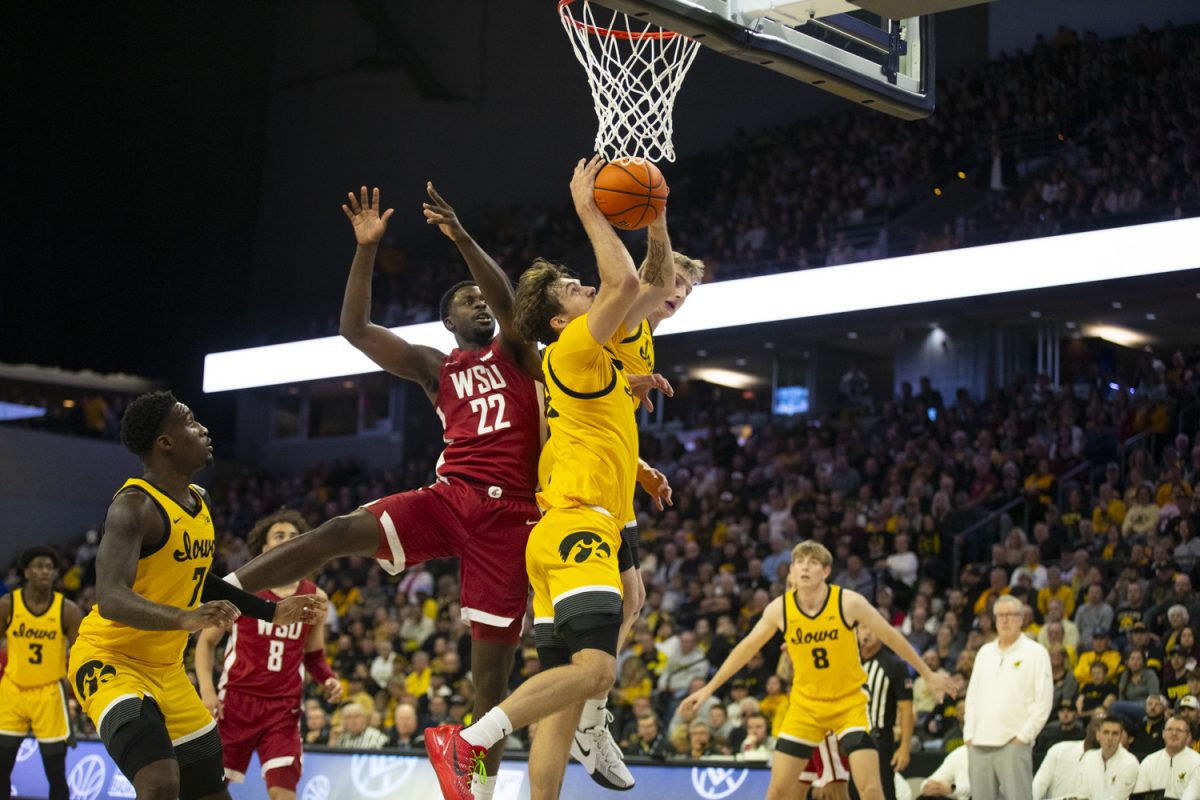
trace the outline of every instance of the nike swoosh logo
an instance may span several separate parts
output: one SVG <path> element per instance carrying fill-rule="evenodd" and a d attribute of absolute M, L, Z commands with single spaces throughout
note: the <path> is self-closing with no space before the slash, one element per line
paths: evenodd
<path fill-rule="evenodd" d="M 534 520 L 527 520 L 526 519 L 525 524 L 529 526 L 534 526 L 536 525 L 541 521 L 536 519 Z"/>
<path fill-rule="evenodd" d="M 578 749 L 578 759 L 581 764 L 585 766 L 586 770 L 590 773 L 595 770 L 595 764 L 596 760 L 593 751 L 584 748 L 579 739 L 578 733 L 576 733 L 574 739 L 576 748 Z"/>
<path fill-rule="evenodd" d="M 173 519 L 172 522 L 175 524 L 177 524 L 182 520 L 182 516 Z"/>

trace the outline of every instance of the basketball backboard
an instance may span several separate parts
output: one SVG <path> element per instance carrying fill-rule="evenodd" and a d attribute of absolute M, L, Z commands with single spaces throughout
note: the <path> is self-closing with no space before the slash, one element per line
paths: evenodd
<path fill-rule="evenodd" d="M 879 111 L 909 120 L 931 115 L 934 105 L 933 13 L 989 0 L 727 0 L 596 0 L 630 16 L 695 39 L 708 48 L 768 68 Z"/>

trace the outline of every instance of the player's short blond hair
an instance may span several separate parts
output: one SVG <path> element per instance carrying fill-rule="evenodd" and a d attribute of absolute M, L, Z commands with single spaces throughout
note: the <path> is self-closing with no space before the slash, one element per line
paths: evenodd
<path fill-rule="evenodd" d="M 801 542 L 794 547 L 792 551 L 792 559 L 793 563 L 806 558 L 812 558 L 816 560 L 824 567 L 832 567 L 833 559 L 831 552 L 824 545 L 819 542 L 809 540 Z"/>
<path fill-rule="evenodd" d="M 675 250 L 672 255 L 675 266 L 686 271 L 689 280 L 693 286 L 698 285 L 702 282 L 705 275 L 705 265 L 701 260 L 692 258 Z"/>

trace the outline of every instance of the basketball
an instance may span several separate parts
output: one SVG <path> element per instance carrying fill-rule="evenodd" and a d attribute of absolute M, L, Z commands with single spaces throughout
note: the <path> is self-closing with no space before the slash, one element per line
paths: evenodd
<path fill-rule="evenodd" d="M 598 174 L 595 183 L 595 197 L 598 207 L 614 227 L 624 230 L 636 230 L 646 227 L 659 217 L 665 209 L 669 189 L 661 172 L 652 162 L 642 159 L 637 160 L 625 158 L 613 161 L 605 165 Z"/>

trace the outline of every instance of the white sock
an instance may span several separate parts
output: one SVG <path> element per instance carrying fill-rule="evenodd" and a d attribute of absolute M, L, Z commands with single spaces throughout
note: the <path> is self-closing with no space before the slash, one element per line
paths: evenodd
<path fill-rule="evenodd" d="M 488 749 L 494 747 L 499 741 L 512 732 L 513 728 L 512 724 L 503 710 L 498 706 L 492 709 L 475 723 L 462 731 L 461 735 L 470 744 Z"/>
<path fill-rule="evenodd" d="M 489 775 L 486 779 L 481 781 L 476 773 L 472 778 L 471 790 L 474 800 L 492 800 L 495 790 L 497 782 L 497 776 L 493 775 Z"/>
<path fill-rule="evenodd" d="M 597 726 L 607 724 L 606 714 L 608 698 L 606 697 L 599 699 L 591 699 L 586 702 L 578 726 L 578 730 L 587 730 Z"/>

